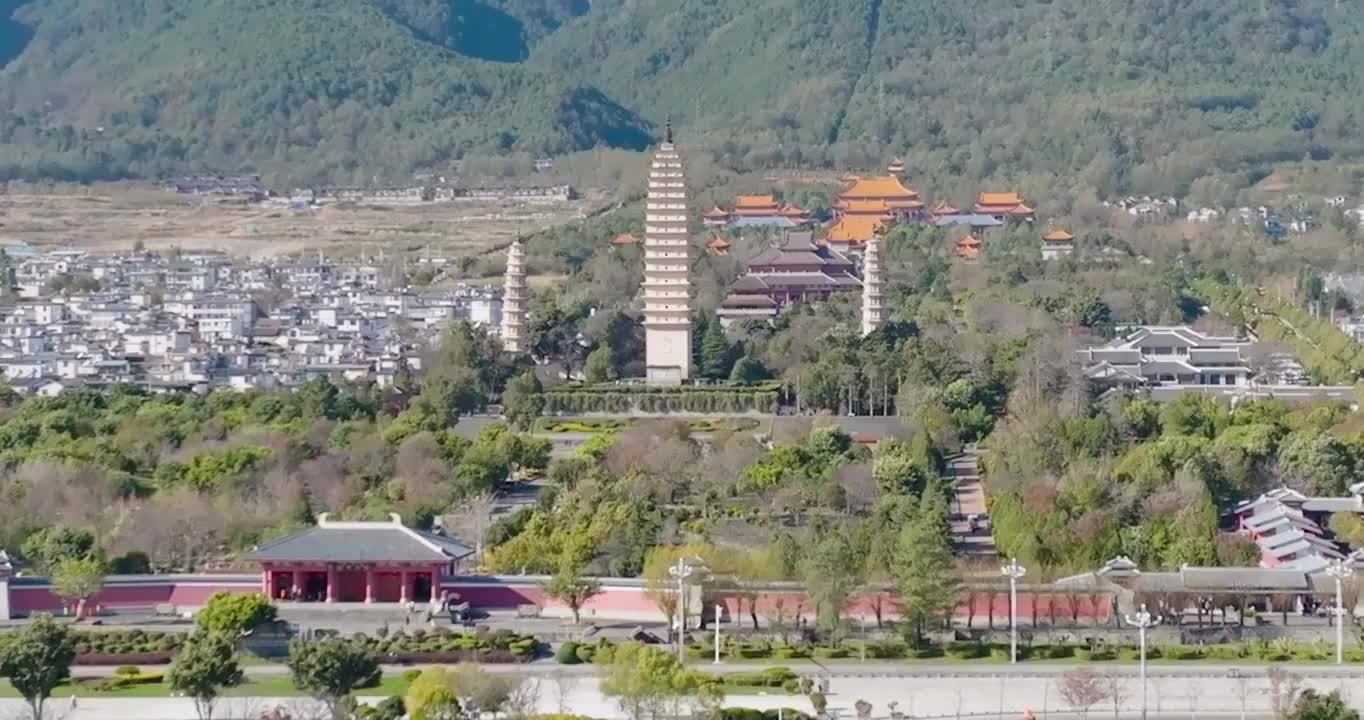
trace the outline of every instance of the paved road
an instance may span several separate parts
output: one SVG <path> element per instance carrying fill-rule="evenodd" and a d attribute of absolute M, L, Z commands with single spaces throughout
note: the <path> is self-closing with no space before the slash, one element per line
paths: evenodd
<path fill-rule="evenodd" d="M 1003 674 L 993 677 L 983 673 L 942 676 L 831 677 L 828 706 L 841 718 L 855 717 L 854 703 L 863 698 L 872 704 L 875 717 L 889 716 L 894 701 L 896 711 L 917 718 L 999 717 L 1018 718 L 1028 708 L 1038 717 L 1063 713 L 1070 719 L 1074 710 L 1061 697 L 1059 672 L 1039 675 Z M 1148 680 L 1147 698 L 1152 717 L 1239 717 L 1244 697 L 1248 717 L 1267 715 L 1272 703 L 1268 683 L 1262 670 L 1253 674 L 1247 669 L 1247 679 L 1162 675 Z M 534 672 L 525 674 L 535 693 L 538 712 L 568 712 L 599 718 L 621 718 L 625 716 L 615 701 L 600 694 L 597 678 L 577 670 L 569 672 Z M 132 699 L 82 699 L 75 713 L 66 713 L 69 720 L 188 720 L 195 717 L 190 702 L 180 698 Z M 316 706 L 304 699 L 235 699 L 224 700 L 216 718 L 252 718 L 265 708 L 279 705 L 310 712 L 296 713 L 296 717 L 312 718 Z M 788 707 L 810 711 L 807 698 L 784 695 L 748 695 L 727 698 L 728 705 L 761 708 Z M 1141 694 L 1137 679 L 1126 671 L 1115 679 L 1120 692 L 1119 716 L 1132 717 L 1140 712 Z M 1306 678 L 1305 685 L 1327 691 L 1340 688 L 1349 698 L 1364 698 L 1364 678 L 1340 676 Z M 18 717 L 23 705 L 15 700 L 0 701 L 0 717 Z M 1109 700 L 1090 708 L 1096 718 L 1112 717 L 1115 709 Z M 69 707 L 59 700 L 56 707 L 65 712 Z"/>
<path fill-rule="evenodd" d="M 973 559 L 990 560 L 996 559 L 998 555 L 988 523 L 986 503 L 979 473 L 979 453 L 974 447 L 968 447 L 964 453 L 948 460 L 945 479 L 954 484 L 956 493 L 951 522 L 951 529 L 956 538 L 959 552 Z M 974 530 L 970 529 L 967 517 L 976 515 L 982 525 Z"/>

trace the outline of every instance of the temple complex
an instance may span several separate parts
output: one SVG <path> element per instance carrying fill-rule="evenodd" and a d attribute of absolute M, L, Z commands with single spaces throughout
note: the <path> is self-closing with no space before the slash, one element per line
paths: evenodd
<path fill-rule="evenodd" d="M 875 236 L 866 244 L 863 262 L 862 336 L 870 335 L 882 324 L 882 295 L 881 272 L 879 253 L 880 237 Z"/>
<path fill-rule="evenodd" d="M 707 227 L 720 228 L 772 227 L 786 229 L 807 225 L 811 222 L 808 212 L 791 204 L 778 202 L 773 195 L 737 195 L 734 210 L 727 211 L 717 207 L 703 213 L 703 222 Z"/>
<path fill-rule="evenodd" d="M 692 359 L 690 262 L 686 183 L 682 159 L 673 143 L 672 129 L 668 124 L 664 140 L 654 154 L 651 164 L 645 210 L 644 262 L 643 294 L 647 382 L 660 384 L 679 384 L 689 379 Z"/>
<path fill-rule="evenodd" d="M 523 242 L 518 238 L 508 247 L 505 272 L 501 328 L 501 339 L 504 350 L 511 353 L 520 353 L 526 351 L 526 337 L 528 322 L 528 310 L 526 284 L 525 251 Z"/>
<path fill-rule="evenodd" d="M 325 512 L 318 516 L 316 526 L 257 548 L 247 558 L 260 562 L 262 569 L 262 585 L 270 599 L 277 601 L 351 603 L 429 602 L 439 600 L 442 576 L 456 574 L 459 562 L 473 554 L 474 549 L 451 537 L 417 530 L 404 526 L 396 514 L 388 522 L 353 522 L 331 521 Z"/>
<path fill-rule="evenodd" d="M 827 240 L 833 246 L 844 249 L 860 248 L 868 242 L 883 225 L 893 221 L 919 219 L 922 215 L 924 206 L 917 192 L 904 186 L 895 174 L 877 177 L 857 178 L 839 195 L 833 205 L 836 216 L 835 222 L 829 228 Z"/>
<path fill-rule="evenodd" d="M 974 210 L 975 214 L 990 216 L 1000 221 L 1013 218 L 1030 222 L 1034 219 L 1035 212 L 1032 208 L 1026 205 L 1021 195 L 1015 192 L 980 192 Z"/>
<path fill-rule="evenodd" d="M 730 293 L 722 302 L 717 313 L 725 324 L 748 318 L 773 319 L 783 307 L 795 302 L 826 299 L 834 293 L 860 290 L 863 284 L 856 275 L 854 263 L 844 255 L 827 245 L 816 244 L 811 232 L 788 232 L 779 244 L 765 250 L 751 261 L 746 271 L 730 289 Z"/>

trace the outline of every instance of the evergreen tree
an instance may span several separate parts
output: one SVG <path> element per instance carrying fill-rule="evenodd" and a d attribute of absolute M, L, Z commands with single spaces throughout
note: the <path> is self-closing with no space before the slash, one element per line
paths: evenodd
<path fill-rule="evenodd" d="M 700 370 L 705 377 L 718 380 L 728 377 L 731 367 L 731 348 L 719 319 L 711 318 L 707 323 L 702 338 L 700 351 L 701 359 Z"/>
<path fill-rule="evenodd" d="M 893 572 L 898 599 L 913 632 L 912 642 L 917 646 L 923 645 L 926 626 L 931 617 L 950 611 L 953 606 L 958 583 L 953 563 L 950 530 L 947 519 L 948 505 L 940 483 L 935 478 L 925 487 L 918 514 L 901 531 L 895 551 Z"/>

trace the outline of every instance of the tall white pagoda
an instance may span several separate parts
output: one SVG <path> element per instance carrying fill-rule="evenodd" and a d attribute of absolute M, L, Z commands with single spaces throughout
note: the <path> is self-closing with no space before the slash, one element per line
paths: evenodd
<path fill-rule="evenodd" d="M 504 283 L 501 332 L 502 345 L 505 351 L 512 353 L 526 352 L 528 312 L 524 245 L 519 237 L 508 247 Z"/>
<path fill-rule="evenodd" d="M 664 139 L 652 158 L 645 211 L 643 297 L 646 356 L 646 380 L 652 384 L 680 384 L 690 378 L 692 358 L 691 288 L 689 275 L 690 263 L 686 184 L 682 159 L 673 143 L 672 128 L 668 123 Z"/>
<path fill-rule="evenodd" d="M 861 331 L 864 337 L 872 333 L 882 324 L 882 291 L 881 268 L 879 256 L 879 235 L 874 234 L 865 246 L 863 262 L 863 286 Z"/>

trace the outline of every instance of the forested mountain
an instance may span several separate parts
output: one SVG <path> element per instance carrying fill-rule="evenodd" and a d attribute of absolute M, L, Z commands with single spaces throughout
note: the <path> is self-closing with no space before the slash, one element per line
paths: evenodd
<path fill-rule="evenodd" d="M 293 178 L 357 179 L 439 165 L 467 153 L 563 153 L 600 145 L 639 147 L 669 114 L 691 143 L 706 145 L 736 169 L 782 166 L 860 167 L 903 154 L 917 175 L 964 185 L 990 177 L 1040 189 L 1216 195 L 1253 183 L 1278 162 L 1356 162 L 1364 145 L 1359 134 L 1364 22 L 1351 4 L 1330 0 L 1147 0 L 958 0 L 529 0 L 31 0 L 0 0 L 0 14 L 15 18 L 0 27 L 0 99 L 12 112 L 0 121 L 0 174 L 151 175 L 179 168 L 254 169 Z"/>

